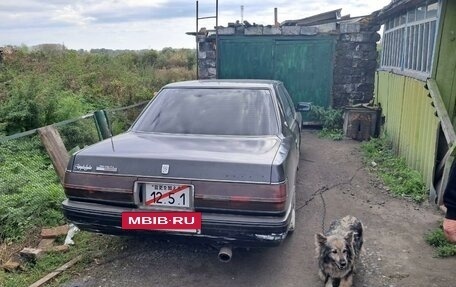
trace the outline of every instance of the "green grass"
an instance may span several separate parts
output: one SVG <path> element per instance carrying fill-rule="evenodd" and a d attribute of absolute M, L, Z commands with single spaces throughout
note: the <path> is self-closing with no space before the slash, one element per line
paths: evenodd
<path fill-rule="evenodd" d="M 37 136 L 29 138 L 24 138 L 9 141 L 0 145 L 0 243 L 5 242 L 14 242 L 23 241 L 26 235 L 37 228 L 54 226 L 65 223 L 59 206 L 64 199 L 64 193 L 59 180 L 55 173 L 50 160 L 43 150 Z"/>
<path fill-rule="evenodd" d="M 344 135 L 342 130 L 340 129 L 331 130 L 326 128 L 323 128 L 318 134 L 320 138 L 324 138 L 336 141 L 341 140 L 343 139 Z"/>
<path fill-rule="evenodd" d="M 63 253 L 49 253 L 41 258 L 35 263 L 26 263 L 24 271 L 8 272 L 0 270 L 0 286 L 9 287 L 15 287 L 28 286 L 67 262 L 71 260 L 79 255 L 83 255 L 82 260 L 68 270 L 63 272 L 56 278 L 51 281 L 51 285 L 58 286 L 62 283 L 70 279 L 73 275 L 83 271 L 88 266 L 93 263 L 95 258 L 101 258 L 106 254 L 106 250 L 114 248 L 120 239 L 84 232 L 79 232 L 74 236 L 75 245 L 70 247 L 70 251 Z"/>
<path fill-rule="evenodd" d="M 438 257 L 447 257 L 456 256 L 456 245 L 451 243 L 447 241 L 444 235 L 444 233 L 441 227 L 437 229 L 428 233 L 425 237 L 426 242 L 432 246 L 436 248 L 436 253 Z"/>
<path fill-rule="evenodd" d="M 388 140 L 384 136 L 384 138 L 373 139 L 361 145 L 365 162 L 377 172 L 384 182 L 389 188 L 393 195 L 411 199 L 417 202 L 423 202 L 427 197 L 427 193 L 425 185 L 419 172 L 408 167 L 404 159 L 396 156 L 392 149 Z"/>

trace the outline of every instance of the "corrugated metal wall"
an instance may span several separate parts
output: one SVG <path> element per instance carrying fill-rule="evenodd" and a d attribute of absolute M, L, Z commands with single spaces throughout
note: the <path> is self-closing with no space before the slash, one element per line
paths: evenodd
<path fill-rule="evenodd" d="M 382 108 L 382 112 L 385 117 L 385 123 L 384 128 L 386 133 L 393 143 L 393 148 L 397 151 L 399 155 L 405 158 L 409 166 L 419 171 L 422 175 L 428 187 L 432 184 L 435 165 L 438 136 L 440 124 L 440 120 L 436 115 L 436 111 L 432 104 L 432 100 L 428 96 L 429 92 L 425 87 L 425 83 L 416 79 L 383 71 L 378 71 L 376 82 L 376 102 L 380 104 Z"/>

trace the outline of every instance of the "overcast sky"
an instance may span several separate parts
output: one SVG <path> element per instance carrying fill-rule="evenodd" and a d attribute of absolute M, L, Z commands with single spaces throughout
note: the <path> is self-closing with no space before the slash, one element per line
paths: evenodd
<path fill-rule="evenodd" d="M 30 46 L 42 43 L 62 43 L 69 48 L 74 49 L 108 48 L 113 49 L 160 49 L 164 47 L 183 48 L 193 48 L 195 44 L 195 38 L 184 33 L 195 30 L 195 1 L 191 0 L 47 0 L 40 1 L 28 0 L 0 0 L 0 46 L 25 44 Z M 240 6 L 244 5 L 244 20 L 266 25 L 273 23 L 273 8 L 278 7 L 280 22 L 289 19 L 297 19 L 339 8 L 343 8 L 342 13 L 354 16 L 366 15 L 387 5 L 391 0 L 253 0 L 219 0 L 219 25 L 226 26 L 228 22 L 233 22 L 240 19 Z M 215 14 L 215 0 L 199 0 L 200 16 L 211 16 Z M 215 20 L 202 20 L 199 25 L 213 29 Z"/>

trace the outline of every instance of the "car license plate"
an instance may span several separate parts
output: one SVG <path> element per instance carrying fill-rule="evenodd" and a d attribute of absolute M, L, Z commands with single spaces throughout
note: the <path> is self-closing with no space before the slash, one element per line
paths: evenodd
<path fill-rule="evenodd" d="M 175 184 L 153 183 L 145 183 L 144 201 L 144 205 L 152 207 L 160 207 L 174 209 L 189 209 L 193 208 L 193 186 L 185 184 Z"/>

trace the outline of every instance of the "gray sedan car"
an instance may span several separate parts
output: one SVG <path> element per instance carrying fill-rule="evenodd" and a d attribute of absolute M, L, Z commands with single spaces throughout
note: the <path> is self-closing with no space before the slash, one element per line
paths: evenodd
<path fill-rule="evenodd" d="M 176 235 L 210 239 L 222 245 L 237 246 L 263 246 L 278 245 L 295 227 L 295 187 L 299 158 L 301 118 L 283 84 L 279 81 L 259 80 L 210 80 L 181 82 L 166 85 L 152 100 L 127 132 L 85 148 L 73 155 L 67 168 L 64 185 L 67 198 L 63 203 L 63 210 L 66 218 L 82 229 L 97 232 L 118 234 L 145 232 L 154 235 Z M 157 230 L 127 230 L 123 228 L 122 214 L 126 212 L 197 212 L 201 216 L 199 228 L 188 230 L 167 229 Z"/>

